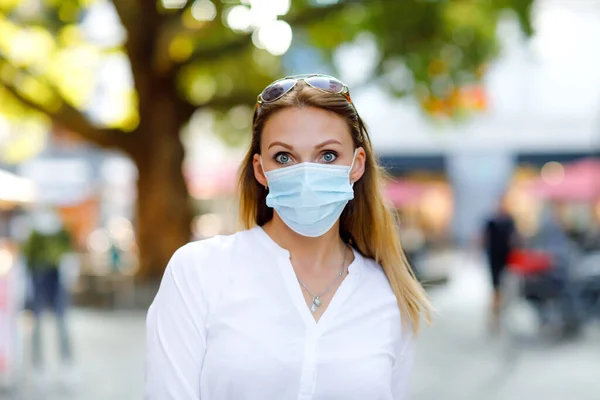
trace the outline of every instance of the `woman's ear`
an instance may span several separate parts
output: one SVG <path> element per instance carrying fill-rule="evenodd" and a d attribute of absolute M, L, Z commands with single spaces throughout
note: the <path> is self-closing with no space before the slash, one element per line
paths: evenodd
<path fill-rule="evenodd" d="M 261 157 L 258 153 L 253 156 L 253 166 L 255 179 L 263 186 L 266 188 L 268 185 L 266 177 L 264 173 L 263 167 L 261 161 Z"/>
<path fill-rule="evenodd" d="M 361 179 L 364 174 L 365 170 L 366 160 L 366 154 L 365 150 L 361 147 L 356 149 L 356 154 L 355 154 L 353 166 L 350 173 L 350 177 L 351 183 L 354 183 Z"/>

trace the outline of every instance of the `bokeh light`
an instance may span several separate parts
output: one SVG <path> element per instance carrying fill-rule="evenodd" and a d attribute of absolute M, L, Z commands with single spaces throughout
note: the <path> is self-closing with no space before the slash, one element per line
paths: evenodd
<path fill-rule="evenodd" d="M 165 9 L 178 9 L 182 8 L 187 4 L 187 0 L 161 0 L 162 4 Z"/>
<path fill-rule="evenodd" d="M 242 5 L 238 5 L 231 8 L 227 11 L 225 15 L 225 19 L 226 25 L 230 28 L 235 31 L 243 32 L 247 32 L 251 30 L 252 18 L 250 9 L 247 7 Z"/>
<path fill-rule="evenodd" d="M 542 167 L 541 172 L 541 176 L 542 180 L 548 184 L 552 185 L 556 185 L 560 184 L 563 180 L 565 176 L 565 171 L 563 165 L 557 162 L 548 162 Z"/>
<path fill-rule="evenodd" d="M 110 242 L 110 237 L 108 233 L 105 229 L 100 228 L 95 230 L 89 235 L 87 243 L 89 250 L 94 253 L 104 253 L 109 251 L 111 243 Z"/>
<path fill-rule="evenodd" d="M 252 119 L 253 109 L 249 107 L 244 105 L 240 105 L 232 108 L 228 113 L 228 117 L 231 124 L 234 128 L 241 130 L 250 129 L 250 124 Z"/>
<path fill-rule="evenodd" d="M 217 14 L 217 10 L 215 4 L 209 0 L 196 0 L 193 5 L 191 9 L 191 13 L 194 18 L 199 21 L 213 21 Z"/>
<path fill-rule="evenodd" d="M 169 54 L 172 59 L 176 61 L 181 62 L 186 60 L 190 57 L 192 53 L 194 48 L 194 44 L 192 40 L 188 37 L 184 35 L 177 35 L 171 42 L 169 48 Z"/>
<path fill-rule="evenodd" d="M 292 30 L 290 25 L 284 21 L 278 20 L 269 23 L 259 28 L 258 35 L 258 40 L 263 48 L 273 55 L 282 55 L 286 53 L 292 42 Z"/>
<path fill-rule="evenodd" d="M 217 90 L 217 85 L 216 81 L 212 76 L 204 75 L 198 75 L 194 80 L 191 86 L 190 95 L 191 98 L 194 103 L 199 104 L 205 103 L 209 101 L 215 94 Z"/>
<path fill-rule="evenodd" d="M 135 237 L 134 234 L 133 226 L 130 221 L 126 218 L 122 217 L 113 217 L 108 221 L 107 226 L 108 232 L 111 237 L 115 240 L 118 247 L 124 250 L 129 250 L 133 246 Z"/>
<path fill-rule="evenodd" d="M 194 233 L 199 237 L 203 238 L 207 238 L 212 237 L 219 234 L 223 227 L 223 221 L 221 217 L 217 214 L 212 213 L 208 213 L 200 216 L 194 221 L 193 228 Z"/>
<path fill-rule="evenodd" d="M 287 22 L 276 19 L 280 16 L 286 15 L 289 11 L 291 4 L 290 0 L 250 0 L 240 5 L 234 6 L 227 10 L 224 16 L 224 21 L 226 25 L 234 31 L 248 33 L 254 31 L 252 38 L 254 44 L 257 48 L 264 49 L 274 55 L 282 55 L 289 49 L 292 39 L 292 31 L 291 27 Z"/>

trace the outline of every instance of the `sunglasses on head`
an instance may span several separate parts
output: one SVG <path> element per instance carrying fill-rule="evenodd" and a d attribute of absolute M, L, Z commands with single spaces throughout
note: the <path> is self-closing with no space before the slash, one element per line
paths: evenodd
<path fill-rule="evenodd" d="M 358 120 L 360 131 L 358 140 L 362 142 L 364 138 L 363 133 L 364 129 L 355 106 L 350 97 L 348 86 L 343 83 L 339 80 L 331 76 L 319 74 L 312 74 L 308 75 L 296 75 L 283 78 L 272 83 L 266 87 L 258 97 L 256 111 L 254 116 L 255 120 L 260 112 L 260 105 L 277 101 L 283 97 L 293 89 L 300 79 L 309 86 L 315 89 L 325 92 L 335 94 L 340 94 L 344 96 L 353 108 Z"/>
<path fill-rule="evenodd" d="M 297 83 L 297 82 L 301 80 L 311 87 L 322 91 L 337 94 L 341 94 L 345 96 L 349 102 L 351 102 L 348 87 L 336 78 L 330 76 L 318 74 L 311 75 L 300 75 L 290 76 L 276 81 L 267 86 L 258 97 L 258 105 L 273 102 L 279 100 L 293 89 Z"/>

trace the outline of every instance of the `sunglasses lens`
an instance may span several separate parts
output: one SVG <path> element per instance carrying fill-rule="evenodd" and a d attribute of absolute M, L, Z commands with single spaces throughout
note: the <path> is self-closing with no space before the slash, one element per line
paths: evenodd
<path fill-rule="evenodd" d="M 314 77 L 307 78 L 306 81 L 308 84 L 316 88 L 328 91 L 335 93 L 339 93 L 343 91 L 344 86 L 341 82 L 336 79 L 328 77 L 318 76 L 312 76 Z"/>
<path fill-rule="evenodd" d="M 294 85 L 296 81 L 295 79 L 284 79 L 274 83 L 269 86 L 262 92 L 261 96 L 263 101 L 267 102 L 271 102 L 277 100 L 287 93 Z"/>

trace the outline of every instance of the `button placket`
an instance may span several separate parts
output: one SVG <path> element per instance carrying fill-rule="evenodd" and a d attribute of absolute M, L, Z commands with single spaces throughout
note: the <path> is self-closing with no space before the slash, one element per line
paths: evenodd
<path fill-rule="evenodd" d="M 302 369 L 302 373 L 300 383 L 300 388 L 298 400 L 311 400 L 314 394 L 316 384 L 318 349 L 320 334 L 320 330 L 317 325 L 308 329 L 305 346 L 304 357 Z"/>

